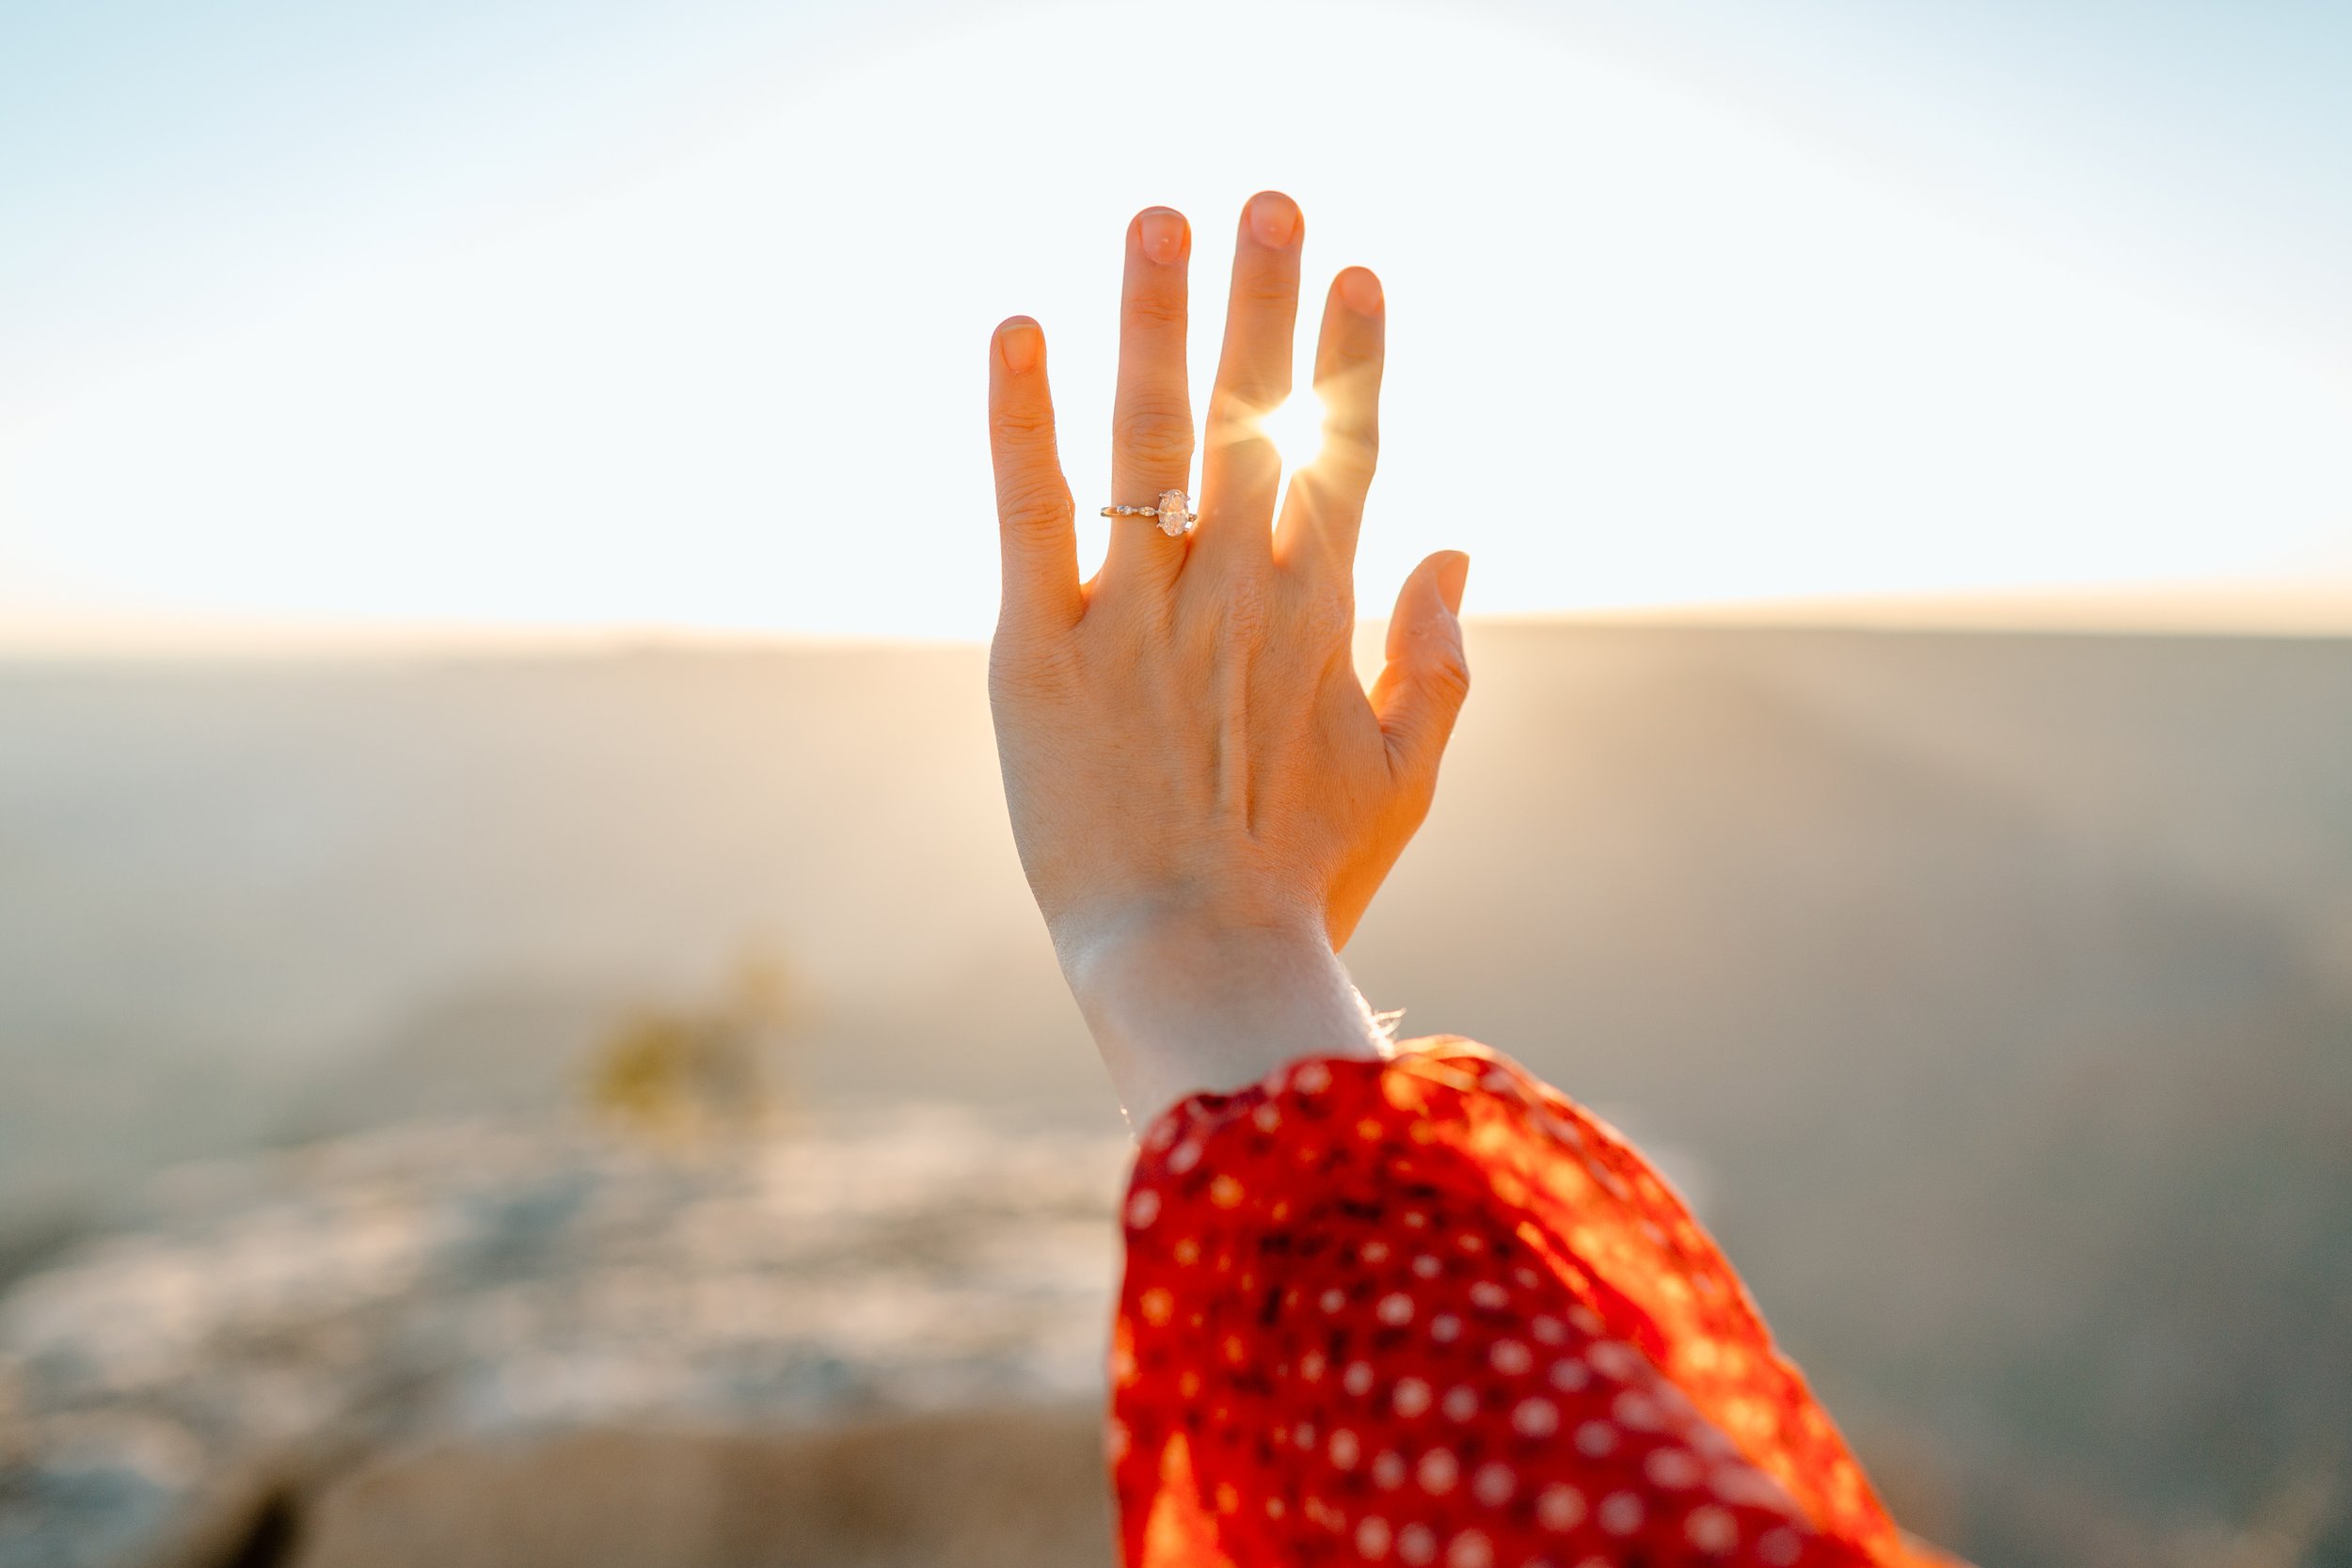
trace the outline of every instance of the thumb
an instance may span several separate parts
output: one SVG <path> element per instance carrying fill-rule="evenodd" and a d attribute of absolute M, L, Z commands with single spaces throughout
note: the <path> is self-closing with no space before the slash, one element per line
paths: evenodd
<path fill-rule="evenodd" d="M 1434 789 L 1439 759 L 1469 689 L 1470 677 L 1458 614 L 1470 562 L 1467 554 L 1443 550 L 1425 559 L 1405 581 L 1388 631 L 1385 666 L 1370 697 L 1388 745 L 1392 776 L 1401 784 L 1425 794 Z"/>

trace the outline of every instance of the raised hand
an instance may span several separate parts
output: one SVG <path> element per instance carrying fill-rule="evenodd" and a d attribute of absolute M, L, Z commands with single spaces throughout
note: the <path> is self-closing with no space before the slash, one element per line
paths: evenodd
<path fill-rule="evenodd" d="M 1024 316 L 1000 325 L 991 347 L 991 426 L 1003 552 L 1003 602 L 991 658 L 991 690 L 1009 804 L 1021 857 L 1064 969 L 1131 1112 L 1144 1116 L 1189 1090 L 1241 1083 L 1304 1051 L 1372 1052 L 1377 1038 L 1335 955 L 1429 808 L 1443 748 L 1469 686 L 1457 613 L 1469 560 L 1455 551 L 1429 556 L 1405 583 L 1389 633 L 1386 669 L 1367 694 L 1351 664 L 1355 546 L 1375 462 L 1386 309 L 1377 278 L 1362 267 L 1340 273 L 1324 306 L 1313 382 L 1327 410 L 1323 450 L 1293 476 L 1277 522 L 1282 463 L 1261 420 L 1289 396 L 1304 221 L 1290 198 L 1268 191 L 1249 199 L 1239 227 L 1220 365 L 1211 395 L 1196 528 L 1172 537 L 1149 517 L 1117 517 L 1102 571 L 1079 580 L 1071 495 L 1059 467 L 1042 329 Z M 1179 213 L 1153 207 L 1127 228 L 1110 502 L 1145 507 L 1187 485 L 1195 446 L 1184 356 L 1189 227 Z"/>

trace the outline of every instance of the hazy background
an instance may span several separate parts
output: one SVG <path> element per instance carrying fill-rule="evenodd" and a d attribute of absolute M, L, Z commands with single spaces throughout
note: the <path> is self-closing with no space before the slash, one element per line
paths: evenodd
<path fill-rule="evenodd" d="M 1654 1144 L 1747 1274 L 1774 1323 L 1922 1527 L 1999 1563 L 2186 1560 L 2241 1549 L 2274 1562 L 2343 1563 L 2352 1382 L 2352 644 L 2330 641 L 1482 626 L 1472 627 L 1477 686 L 1433 817 L 1349 952 L 1366 992 L 1416 1031 L 1466 1031 L 1515 1053 Z M 1013 1127 L 1114 1131 L 1117 1117 L 1002 832 L 978 650 L 828 649 L 450 658 L 332 666 L 21 666 L 0 680 L 0 945 L 9 1092 L 0 1108 L 0 1201 L 25 1265 L 106 1215 L 125 1179 L 162 1161 L 463 1114 L 542 1115 L 586 1103 L 596 1064 L 641 1008 L 706 1006 L 748 955 L 786 967 L 796 1003 L 778 1083 L 804 1109 L 961 1102 Z M 2285 1547 L 2206 1537 L 2217 1525 L 2282 1530 Z"/>
<path fill-rule="evenodd" d="M 217 1336 L 178 1338 L 169 1383 L 59 1368 L 60 1299 L 135 1323 L 184 1322 L 219 1234 L 313 1197 L 319 1251 L 370 1236 L 320 1172 L 398 1167 L 428 1231 L 427 1173 L 562 1236 L 560 1267 L 473 1256 L 369 1300 L 501 1299 L 516 1269 L 559 1299 L 659 1271 L 526 1202 L 551 1170 L 624 1191 L 633 1145 L 562 1142 L 640 1081 L 649 1021 L 729 1018 L 752 972 L 784 998 L 761 1034 L 786 1152 L 723 1160 L 696 1193 L 785 1250 L 728 1253 L 781 1315 L 834 1288 L 824 1249 L 926 1155 L 1063 1174 L 976 1227 L 917 1204 L 882 1247 L 878 1300 L 949 1302 L 926 1257 L 1051 1253 L 1060 1293 L 1023 1322 L 1087 1366 L 1106 1202 L 1117 1112 L 1054 966 L 1005 832 L 981 677 L 996 571 L 979 404 L 988 329 L 1016 310 L 1046 324 L 1081 514 L 1102 495 L 1120 226 L 1152 201 L 1189 211 L 1207 324 L 1243 198 L 1272 184 L 1302 199 L 1312 283 L 1357 261 L 1384 275 L 1393 315 L 1385 444 L 1359 581 L 1374 609 L 1428 548 L 1469 548 L 1474 689 L 1432 818 L 1347 955 L 1374 1003 L 1504 1048 L 1624 1124 L 1677 1175 L 1911 1524 L 1992 1564 L 2352 1566 L 2352 11 L 2323 4 L 1747 5 L 671 6 L 0 5 L 0 1565 L 377 1561 L 294 1556 L 326 1467 L 215 1485 L 232 1444 L 345 1455 L 353 1428 L 191 1415 L 267 1335 L 226 1306 Z M 764 1513 L 815 1511 L 854 1472 L 908 1513 L 893 1453 L 989 1449 L 1010 1386 L 1064 1402 L 1065 1537 L 1095 1541 L 1085 1397 L 1006 1350 L 948 1434 L 765 1450 Z M 605 1496 L 570 1453 L 546 1480 L 477 1486 L 478 1455 L 375 1506 L 391 1560 L 451 1557 L 426 1521 L 497 1495 Z M 788 1378 L 732 1383 L 730 1443 L 777 1411 L 870 1411 L 820 1334 Z M 273 1366 L 358 1368 L 398 1335 L 329 1294 Z M 631 1385 L 622 1473 L 723 1470 L 661 1435 L 687 1405 Z M 724 1183 L 838 1146 L 842 1183 L 755 1214 Z M 564 1368 L 615 1348 L 508 1317 L 486 1364 Z M 461 1127 L 542 1151 L 433 1171 Z M 226 1547 L 180 1527 L 208 1490 L 239 1496 Z M 942 1388 L 915 1336 L 858 1354 Z M 392 1449 L 467 1424 L 412 1401 Z M 210 1161 L 204 1224 L 175 1206 L 187 1160 Z M 900 1561 L 851 1528 L 827 1561 Z M 140 1246 L 199 1260 L 165 1291 Z M 195 1457 L 150 1464 L 159 1422 Z M 543 1560 L 471 1525 L 497 1561 Z"/>

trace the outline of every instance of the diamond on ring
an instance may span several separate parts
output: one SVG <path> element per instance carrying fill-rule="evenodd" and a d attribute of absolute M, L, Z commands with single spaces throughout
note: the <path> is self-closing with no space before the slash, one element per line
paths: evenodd
<path fill-rule="evenodd" d="M 1191 511 L 1186 493 L 1180 489 L 1170 489 L 1161 493 L 1155 506 L 1113 505 L 1101 509 L 1101 515 L 1106 516 L 1135 516 L 1154 518 L 1161 531 L 1171 538 L 1184 535 L 1197 519 L 1197 514 Z"/>

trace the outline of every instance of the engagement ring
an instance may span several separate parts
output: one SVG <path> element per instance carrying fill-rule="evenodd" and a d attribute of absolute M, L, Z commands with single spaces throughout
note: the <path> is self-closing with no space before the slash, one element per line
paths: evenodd
<path fill-rule="evenodd" d="M 1114 505 L 1103 508 L 1101 515 L 1106 516 L 1136 516 L 1155 518 L 1160 531 L 1172 537 L 1183 536 L 1198 517 L 1189 508 L 1188 497 L 1180 488 L 1161 492 L 1156 506 Z"/>

